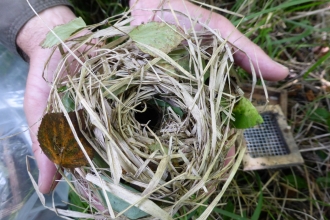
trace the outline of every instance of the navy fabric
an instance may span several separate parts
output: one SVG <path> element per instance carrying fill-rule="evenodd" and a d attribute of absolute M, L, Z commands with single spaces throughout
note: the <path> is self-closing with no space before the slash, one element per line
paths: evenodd
<path fill-rule="evenodd" d="M 35 16 L 34 12 L 32 10 L 26 0 L 0 0 L 0 43 L 4 45 L 8 49 L 14 53 L 18 54 L 25 59 L 24 54 L 19 49 L 16 44 L 16 39 L 17 35 L 20 30 L 28 20 Z M 66 5 L 70 6 L 70 3 L 66 0 L 29 0 L 32 6 L 38 13 L 48 8 L 60 5 Z"/>

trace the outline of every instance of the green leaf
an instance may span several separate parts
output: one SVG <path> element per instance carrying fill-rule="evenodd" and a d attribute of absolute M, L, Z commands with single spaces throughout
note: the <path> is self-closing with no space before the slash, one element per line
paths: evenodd
<path fill-rule="evenodd" d="M 90 207 L 88 203 L 82 200 L 79 195 L 77 195 L 71 188 L 69 191 L 69 200 L 68 209 L 74 211 L 83 212 L 83 213 L 87 212 L 84 210 L 89 210 Z"/>
<path fill-rule="evenodd" d="M 154 99 L 149 101 L 148 100 L 148 104 L 156 104 L 158 106 L 167 109 L 165 108 L 171 107 L 174 112 L 182 118 L 184 113 L 183 112 L 180 107 L 174 106 L 163 100 L 158 99 Z"/>
<path fill-rule="evenodd" d="M 329 118 L 330 117 L 330 113 L 327 109 L 323 108 L 318 108 L 312 113 L 309 112 L 310 116 L 309 119 L 315 122 L 322 123 L 326 122 L 327 118 Z"/>
<path fill-rule="evenodd" d="M 59 87 L 57 90 L 59 93 L 63 92 L 68 89 L 67 86 L 61 86 L 63 87 Z"/>
<path fill-rule="evenodd" d="M 321 188 L 329 188 L 330 186 L 330 181 L 329 172 L 327 177 L 318 177 L 316 180 L 316 181 L 319 185 Z"/>
<path fill-rule="evenodd" d="M 189 51 L 188 51 L 185 49 L 179 48 L 181 49 L 175 49 L 168 54 L 168 56 L 174 60 L 177 63 L 184 69 L 188 72 L 189 72 L 193 75 L 195 75 L 193 68 L 194 69 L 193 64 L 191 69 L 191 67 Z M 161 60 L 156 64 L 162 67 L 166 74 L 175 77 L 172 73 L 175 73 L 180 75 L 180 71 L 176 69 L 173 65 L 169 64 L 167 61 L 163 60 Z"/>
<path fill-rule="evenodd" d="M 149 145 L 148 144 L 148 148 L 152 151 L 150 152 L 153 152 L 157 150 L 161 151 L 161 145 L 157 142 Z M 165 152 L 167 155 L 168 151 L 168 148 L 164 147 Z"/>
<path fill-rule="evenodd" d="M 291 175 L 287 175 L 283 178 L 288 182 L 288 184 L 291 186 L 297 189 L 307 189 L 308 187 L 307 181 L 303 178 L 299 176 L 290 174 Z"/>
<path fill-rule="evenodd" d="M 67 40 L 72 34 L 85 27 L 86 27 L 84 20 L 80 17 L 73 20 L 68 23 L 62 25 L 56 26 L 53 30 L 58 37 L 63 41 Z M 50 48 L 60 43 L 60 41 L 50 30 L 46 36 L 45 40 L 42 43 L 42 47 L 45 48 Z"/>
<path fill-rule="evenodd" d="M 121 94 L 126 91 L 133 86 L 131 86 L 131 85 L 129 86 L 125 86 L 121 87 L 118 89 L 113 91 L 112 90 L 112 88 L 110 87 L 107 88 L 111 91 L 112 91 L 112 93 L 113 94 L 108 93 L 108 91 L 103 88 L 101 88 L 104 96 L 105 97 L 112 100 L 120 94 Z M 112 85 L 115 86 L 117 85 Z"/>
<path fill-rule="evenodd" d="M 244 129 L 253 127 L 258 124 L 263 123 L 263 119 L 251 102 L 246 98 L 242 97 L 239 101 L 234 107 L 233 111 L 233 115 L 236 121 L 232 121 L 233 126 L 236 128 L 240 129 Z"/>
<path fill-rule="evenodd" d="M 94 162 L 98 168 L 109 168 L 109 164 L 104 161 L 102 157 L 98 154 L 96 154 L 93 159 Z"/>
<path fill-rule="evenodd" d="M 179 45 L 184 38 L 182 36 L 179 32 L 182 32 L 180 28 L 174 25 L 164 23 L 156 22 L 151 22 L 144 24 L 140 25 L 135 28 L 128 34 L 134 42 L 145 44 L 152 47 L 158 49 L 167 54 Z M 142 51 L 151 55 L 157 58 L 157 54 L 154 53 L 141 45 L 137 44 L 137 45 Z"/>
<path fill-rule="evenodd" d="M 121 212 L 126 209 L 130 206 L 130 204 L 121 198 L 110 192 L 107 192 L 107 196 L 114 211 L 119 212 L 117 213 Z M 149 215 L 149 214 L 143 211 L 137 206 L 134 206 L 129 209 L 122 214 L 127 217 L 129 219 L 137 219 L 145 217 Z M 119 183 L 120 186 L 125 189 L 134 193 L 140 193 L 139 191 L 135 189 L 128 185 L 121 183 Z M 102 176 L 102 180 L 103 179 L 107 182 L 113 182 L 108 177 L 104 176 Z M 99 189 L 99 194 L 104 198 L 102 198 L 104 203 L 102 204 L 105 204 L 105 200 L 104 195 Z"/>
<path fill-rule="evenodd" d="M 324 160 L 328 157 L 328 153 L 323 150 L 319 150 L 314 152 L 318 155 L 319 159 L 320 157 L 323 161 Z"/>
<path fill-rule="evenodd" d="M 308 111 L 309 119 L 317 123 L 323 124 L 327 126 L 330 133 L 330 112 L 325 108 L 317 108 L 316 110 L 311 113 L 311 110 Z"/>
<path fill-rule="evenodd" d="M 62 98 L 62 102 L 65 108 L 68 112 L 74 111 L 75 107 L 75 103 L 69 91 L 67 91 Z"/>

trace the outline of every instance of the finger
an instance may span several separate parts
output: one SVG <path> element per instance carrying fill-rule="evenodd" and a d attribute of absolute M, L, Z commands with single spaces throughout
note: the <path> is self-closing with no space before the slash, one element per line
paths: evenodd
<path fill-rule="evenodd" d="M 57 180 L 61 178 L 61 175 L 58 173 L 56 168 L 53 162 L 49 160 L 47 156 L 41 151 L 40 147 L 36 145 L 36 146 L 32 147 L 37 150 L 35 152 L 34 150 L 35 159 L 36 159 L 39 170 L 38 186 L 41 193 L 45 194 L 50 192 L 54 189 L 57 184 Z"/>
<path fill-rule="evenodd" d="M 224 163 L 224 167 L 225 167 L 234 159 L 236 150 L 235 147 L 236 146 L 234 146 L 230 148 L 226 156 L 225 162 Z"/>
<path fill-rule="evenodd" d="M 40 147 L 37 136 L 39 126 L 46 107 L 49 93 L 50 89 L 48 84 L 44 80 L 41 76 L 44 64 L 43 61 L 36 61 L 32 59 L 30 63 L 30 68 L 28 76 L 25 95 L 24 102 L 24 109 L 29 127 L 30 127 L 30 134 L 32 142 L 32 150 L 34 154 L 39 170 L 39 176 L 38 183 L 39 189 L 41 193 L 49 193 L 51 189 L 52 185 L 55 186 L 54 180 L 61 178 L 58 174 L 55 179 L 54 177 L 56 173 L 56 168 L 53 162 L 49 160 Z"/>
<path fill-rule="evenodd" d="M 289 74 L 289 69 L 274 61 L 258 46 L 245 36 L 233 26 L 231 22 L 222 16 L 218 14 L 213 14 L 212 19 L 209 25 L 215 29 L 219 30 L 223 37 L 233 44 L 237 49 L 234 54 L 235 63 L 240 66 L 247 71 L 251 73 L 251 61 L 258 76 L 262 74 L 263 78 L 267 80 L 276 81 L 283 79 Z"/>
<path fill-rule="evenodd" d="M 165 4 L 163 8 L 171 8 L 189 15 L 203 23 L 208 23 L 211 28 L 219 30 L 223 38 L 226 39 L 237 48 L 234 53 L 235 64 L 237 64 L 247 71 L 251 73 L 251 62 L 258 77 L 261 73 L 264 79 L 275 81 L 283 79 L 287 76 L 289 72 L 287 68 L 274 61 L 258 46 L 251 41 L 249 39 L 236 29 L 228 19 L 216 13 L 211 12 L 198 6 L 186 1 L 181 0 L 173 1 L 169 5 Z M 171 12 L 160 12 L 154 16 L 153 12 L 144 9 L 156 9 L 158 6 L 154 3 L 151 5 L 145 4 L 149 1 L 142 1 L 139 5 L 139 1 L 131 14 L 136 18 L 132 23 L 134 25 L 150 21 L 149 19 L 160 20 L 160 17 L 166 21 L 172 23 L 176 23 L 176 22 Z M 190 20 L 183 16 L 178 15 L 181 25 L 186 28 L 190 28 L 191 26 Z"/>

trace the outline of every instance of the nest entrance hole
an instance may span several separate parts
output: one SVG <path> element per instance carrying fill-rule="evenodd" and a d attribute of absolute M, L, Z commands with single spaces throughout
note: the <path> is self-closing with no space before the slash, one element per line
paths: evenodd
<path fill-rule="evenodd" d="M 144 110 L 146 105 L 146 110 L 143 112 L 135 112 L 135 118 L 140 124 L 144 125 L 148 125 L 148 126 L 153 132 L 160 130 L 161 121 L 163 117 L 163 113 L 160 108 L 159 108 L 155 105 L 149 104 L 144 104 L 144 103 L 139 105 L 135 108 L 140 111 Z"/>

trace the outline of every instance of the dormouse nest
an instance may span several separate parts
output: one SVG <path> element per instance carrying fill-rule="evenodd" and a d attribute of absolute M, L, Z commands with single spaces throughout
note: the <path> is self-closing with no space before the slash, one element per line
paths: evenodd
<path fill-rule="evenodd" d="M 107 28 L 96 31 L 97 25 L 84 27 L 64 40 L 66 47 L 58 42 L 55 48 L 63 54 L 53 81 L 47 110 L 39 130 L 39 141 L 44 153 L 61 167 L 66 168 L 65 179 L 73 190 L 88 205 L 84 213 L 57 211 L 62 216 L 75 216 L 98 219 L 109 218 L 143 218 L 169 219 L 182 216 L 187 216 L 201 207 L 205 207 L 200 219 L 206 219 L 220 200 L 238 167 L 244 152 L 242 145 L 242 132 L 231 123 L 235 121 L 233 110 L 242 97 L 242 93 L 231 79 L 230 70 L 233 64 L 232 48 L 220 34 L 204 24 L 199 24 L 202 28 L 198 30 L 188 29 L 162 22 L 153 22 L 134 27 L 126 25 L 132 20 L 129 18 Z M 236 146 L 236 153 L 226 160 L 228 151 Z"/>

